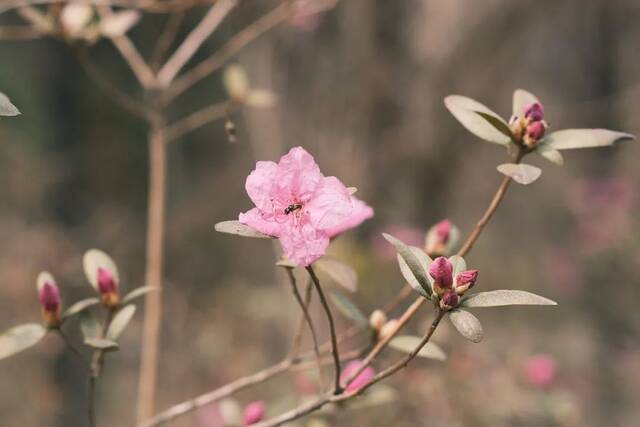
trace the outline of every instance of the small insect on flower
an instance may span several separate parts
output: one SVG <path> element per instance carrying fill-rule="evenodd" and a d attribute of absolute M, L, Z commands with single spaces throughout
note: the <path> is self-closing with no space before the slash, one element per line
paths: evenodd
<path fill-rule="evenodd" d="M 302 209 L 303 205 L 301 204 L 290 204 L 286 209 L 285 207 L 284 214 L 287 215 L 297 210 Z"/>

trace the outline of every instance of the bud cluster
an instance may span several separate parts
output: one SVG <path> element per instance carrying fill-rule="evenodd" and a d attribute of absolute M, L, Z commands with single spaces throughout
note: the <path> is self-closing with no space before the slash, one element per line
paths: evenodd
<path fill-rule="evenodd" d="M 544 136 L 549 124 L 544 119 L 544 108 L 542 104 L 537 101 L 524 107 L 522 117 L 513 116 L 509 122 L 509 126 L 514 137 L 517 141 L 521 141 L 524 146 L 529 149 L 533 149 Z"/>
<path fill-rule="evenodd" d="M 432 263 L 429 269 L 429 274 L 433 280 L 433 288 L 434 296 L 438 298 L 440 308 L 447 310 L 454 308 L 460 303 L 460 297 L 475 285 L 478 275 L 478 270 L 468 270 L 458 273 L 454 278 L 453 266 L 452 262 L 448 259 L 444 257 L 438 257 Z"/>

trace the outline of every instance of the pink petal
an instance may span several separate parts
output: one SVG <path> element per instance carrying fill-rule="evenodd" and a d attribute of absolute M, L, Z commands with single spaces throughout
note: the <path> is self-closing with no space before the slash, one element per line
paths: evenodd
<path fill-rule="evenodd" d="M 272 236 L 278 237 L 283 229 L 283 224 L 277 222 L 271 217 L 264 216 L 258 208 L 254 208 L 246 212 L 239 214 L 239 222 L 248 226 L 262 233 Z"/>
<path fill-rule="evenodd" d="M 271 200 L 273 196 L 273 189 L 276 178 L 278 167 L 274 162 L 268 161 L 258 161 L 255 168 L 246 179 L 245 187 L 249 196 L 255 205 L 262 210 L 268 212 L 272 211 L 272 204 Z"/>
<path fill-rule="evenodd" d="M 358 390 L 362 387 L 370 382 L 374 378 L 375 374 L 375 370 L 370 366 L 368 366 L 347 386 L 346 391 L 349 392 L 353 392 Z M 359 369 L 362 364 L 362 360 L 353 360 L 346 365 L 341 375 L 341 384 L 345 382 Z"/>
<path fill-rule="evenodd" d="M 315 228 L 322 230 L 334 227 L 347 220 L 353 211 L 353 206 L 351 201 L 351 197 L 346 187 L 335 177 L 325 177 L 320 186 L 306 205 L 306 210 L 309 214 L 311 223 Z"/>
<path fill-rule="evenodd" d="M 316 230 L 308 223 L 302 225 L 286 224 L 282 230 L 279 239 L 286 257 L 291 261 L 301 266 L 307 266 L 324 255 L 329 243 L 329 238 L 324 232 Z"/>
<path fill-rule="evenodd" d="M 289 152 L 281 158 L 278 164 L 277 178 L 275 194 L 279 200 L 288 200 L 305 203 L 311 198 L 313 194 L 322 182 L 323 176 L 313 157 L 305 150 L 301 147 L 294 147 Z"/>
<path fill-rule="evenodd" d="M 348 218 L 337 225 L 326 230 L 325 230 L 329 237 L 333 237 L 355 227 L 359 226 L 364 221 L 373 217 L 374 215 L 374 210 L 364 202 L 352 196 L 351 198 L 353 209 Z"/>

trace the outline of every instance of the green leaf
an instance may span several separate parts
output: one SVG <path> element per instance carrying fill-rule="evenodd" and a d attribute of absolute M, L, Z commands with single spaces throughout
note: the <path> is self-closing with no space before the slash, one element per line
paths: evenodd
<path fill-rule="evenodd" d="M 230 220 L 226 221 L 220 222 L 215 225 L 215 230 L 219 232 L 247 237 L 271 239 L 275 237 L 261 233 L 246 225 L 242 224 L 236 220 Z"/>
<path fill-rule="evenodd" d="M 512 178 L 516 182 L 523 185 L 527 185 L 532 183 L 540 177 L 542 172 L 539 168 L 527 164 L 519 163 L 521 164 L 508 163 L 498 165 L 497 170 L 504 175 Z"/>
<path fill-rule="evenodd" d="M 148 293 L 161 290 L 161 288 L 156 286 L 143 286 L 135 289 L 130 292 L 123 298 L 122 303 L 124 305 L 130 302 L 135 299 L 145 295 Z"/>
<path fill-rule="evenodd" d="M 81 329 L 84 339 L 96 339 L 101 337 L 101 326 L 93 314 L 89 311 L 84 311 L 80 313 L 80 325 Z"/>
<path fill-rule="evenodd" d="M 368 326 L 368 320 L 360 310 L 343 294 L 337 291 L 333 290 L 330 292 L 330 296 L 334 304 L 339 311 L 346 317 L 354 321 L 358 326 L 363 327 Z"/>
<path fill-rule="evenodd" d="M 417 248 L 411 248 L 393 236 L 383 233 L 383 237 L 395 247 L 398 253 L 398 260 L 402 274 L 415 291 L 424 297 L 429 298 L 431 294 L 431 279 L 427 272 L 431 261 L 429 257 Z"/>
<path fill-rule="evenodd" d="M 461 335 L 472 342 L 477 343 L 481 341 L 483 337 L 483 330 L 480 321 L 472 314 L 463 310 L 457 309 L 449 312 L 449 318 L 451 322 Z"/>
<path fill-rule="evenodd" d="M 524 107 L 537 102 L 540 102 L 536 96 L 529 92 L 523 89 L 515 89 L 513 96 L 513 110 L 512 115 L 520 117 L 524 114 Z"/>
<path fill-rule="evenodd" d="M 67 318 L 82 312 L 88 308 L 95 305 L 99 304 L 100 300 L 97 298 L 88 298 L 79 301 L 75 303 L 66 310 L 61 316 L 63 320 Z"/>
<path fill-rule="evenodd" d="M 480 111 L 474 111 L 478 114 L 488 122 L 496 129 L 511 140 L 513 140 L 513 135 L 507 123 L 501 117 L 497 116 Z"/>
<path fill-rule="evenodd" d="M 112 320 L 107 331 L 106 336 L 108 340 L 116 341 L 124 331 L 130 322 L 134 314 L 135 314 L 136 308 L 134 305 L 128 305 L 117 312 L 117 313 Z"/>
<path fill-rule="evenodd" d="M 481 292 L 470 296 L 462 301 L 460 305 L 466 307 L 492 307 L 514 305 L 557 305 L 557 303 L 549 299 L 529 292 L 517 290 L 496 290 L 494 291 Z"/>
<path fill-rule="evenodd" d="M 389 344 L 390 347 L 408 354 L 412 353 L 418 346 L 422 340 L 420 337 L 405 335 L 393 338 Z M 446 355 L 442 349 L 435 343 L 428 342 L 419 352 L 417 356 L 425 358 L 433 359 L 442 361 L 446 360 Z"/>
<path fill-rule="evenodd" d="M 448 259 L 452 264 L 452 273 L 454 278 L 460 273 L 467 270 L 466 262 L 463 257 L 462 257 L 458 255 L 454 255 L 448 258 Z"/>
<path fill-rule="evenodd" d="M 545 143 L 543 140 L 536 148 L 536 152 L 543 157 L 548 160 L 557 165 L 561 166 L 565 163 L 562 155 L 559 151 Z"/>
<path fill-rule="evenodd" d="M 0 92 L 0 116 L 16 116 L 21 114 L 17 107 L 15 107 L 6 95 Z"/>
<path fill-rule="evenodd" d="M 0 360 L 27 349 L 38 343 L 46 334 L 47 329 L 41 325 L 36 323 L 30 323 L 13 327 L 7 331 L 0 335 Z"/>
<path fill-rule="evenodd" d="M 494 123 L 500 123 L 508 128 L 506 122 L 498 115 L 487 107 L 480 103 L 470 98 L 458 95 L 451 95 L 446 97 L 444 101 L 447 108 L 460 123 L 469 131 L 480 138 L 487 141 L 503 145 L 509 145 L 511 138 L 495 127 Z M 487 120 L 487 116 L 492 117 L 492 122 Z"/>
<path fill-rule="evenodd" d="M 554 132 L 545 137 L 543 141 L 551 147 L 558 150 L 585 148 L 609 146 L 618 141 L 635 139 L 635 136 L 631 134 L 603 129 L 567 129 Z"/>
<path fill-rule="evenodd" d="M 116 342 L 107 339 L 95 338 L 89 338 L 84 340 L 84 342 L 86 345 L 95 349 L 106 351 L 113 351 L 118 350 L 119 346 Z"/>
<path fill-rule="evenodd" d="M 331 279 L 333 281 L 347 290 L 352 293 L 356 292 L 358 284 L 358 277 L 356 271 L 348 265 L 336 259 L 326 256 L 321 258 L 314 263 L 318 268 L 320 270 L 327 274 Z"/>

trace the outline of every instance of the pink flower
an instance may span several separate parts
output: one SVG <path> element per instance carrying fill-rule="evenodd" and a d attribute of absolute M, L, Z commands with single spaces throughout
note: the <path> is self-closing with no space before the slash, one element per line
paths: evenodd
<path fill-rule="evenodd" d="M 256 207 L 239 215 L 239 221 L 261 232 L 278 238 L 288 259 L 301 266 L 308 266 L 324 254 L 331 238 L 341 232 L 358 225 L 373 214 L 368 206 L 351 196 L 347 188 L 335 177 L 324 177 L 311 155 L 301 147 L 294 147 L 276 163 L 268 161 L 258 161 L 255 169 L 247 178 L 245 188 Z"/>
<path fill-rule="evenodd" d="M 532 123 L 527 127 L 527 135 L 531 138 L 535 140 L 539 140 L 544 136 L 546 129 L 545 124 L 541 121 L 537 121 Z"/>
<path fill-rule="evenodd" d="M 535 102 L 524 107 L 524 117 L 529 119 L 534 122 L 541 121 L 544 117 L 544 108 L 541 103 Z"/>
<path fill-rule="evenodd" d="M 444 255 L 448 255 L 454 242 L 452 237 L 454 233 L 454 224 L 448 219 L 444 219 L 432 226 L 428 231 L 426 238 L 425 247 L 427 254 L 433 257 Z"/>
<path fill-rule="evenodd" d="M 445 244 L 448 242 L 451 229 L 452 223 L 449 219 L 445 219 L 435 224 L 435 231 L 436 235 L 441 243 Z"/>
<path fill-rule="evenodd" d="M 453 267 L 451 262 L 446 257 L 439 257 L 434 260 L 429 269 L 429 274 L 434 280 L 434 289 L 440 295 L 444 294 L 444 290 L 450 289 L 453 284 Z"/>
<path fill-rule="evenodd" d="M 526 360 L 524 368 L 525 376 L 529 383 L 537 387 L 546 387 L 552 384 L 556 376 L 557 364 L 554 358 L 549 355 L 543 354 L 530 357 Z"/>
<path fill-rule="evenodd" d="M 255 401 L 246 406 L 244 410 L 243 423 L 244 426 L 248 426 L 259 422 L 263 419 L 266 411 L 266 404 L 262 401 Z"/>
<path fill-rule="evenodd" d="M 458 305 L 459 301 L 459 297 L 457 293 L 452 291 L 448 291 L 450 292 L 445 293 L 441 300 L 440 299 L 440 304 L 441 308 L 445 309 L 449 309 L 454 308 Z"/>
<path fill-rule="evenodd" d="M 357 375 L 353 381 L 346 387 L 346 392 L 354 392 L 358 390 L 367 384 L 372 381 L 375 375 L 375 370 L 371 366 L 367 366 L 361 373 Z M 343 370 L 340 379 L 343 384 L 359 369 L 362 364 L 363 360 L 356 359 L 348 363 Z"/>

